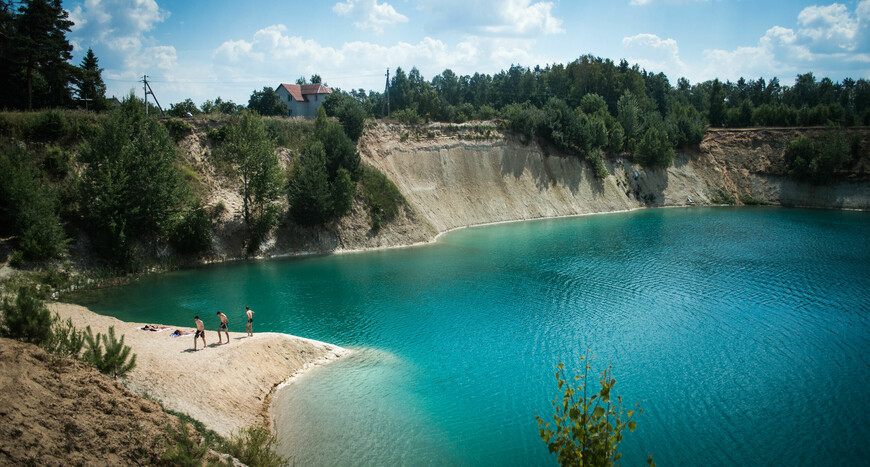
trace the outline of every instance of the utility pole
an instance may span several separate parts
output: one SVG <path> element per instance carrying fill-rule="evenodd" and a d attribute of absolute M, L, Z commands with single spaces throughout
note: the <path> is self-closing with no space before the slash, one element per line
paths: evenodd
<path fill-rule="evenodd" d="M 153 97 L 156 104 L 161 113 L 161 117 L 164 112 L 151 88 L 149 83 L 147 81 L 147 75 L 143 75 L 143 85 L 145 97 L 146 116 L 148 113 L 147 97 L 149 94 Z"/>
<path fill-rule="evenodd" d="M 387 68 L 386 75 L 386 84 L 385 88 L 387 117 L 388 119 L 390 115 L 389 88 L 390 83 L 389 78 L 389 68 Z"/>

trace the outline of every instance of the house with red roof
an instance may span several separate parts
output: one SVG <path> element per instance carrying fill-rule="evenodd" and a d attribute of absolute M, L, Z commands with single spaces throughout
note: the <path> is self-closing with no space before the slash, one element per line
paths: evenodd
<path fill-rule="evenodd" d="M 294 117 L 298 116 L 308 118 L 315 118 L 317 110 L 323 103 L 327 94 L 333 92 L 330 88 L 321 84 L 299 85 L 282 83 L 277 87 L 276 92 L 281 99 L 288 107 L 290 116 Z"/>

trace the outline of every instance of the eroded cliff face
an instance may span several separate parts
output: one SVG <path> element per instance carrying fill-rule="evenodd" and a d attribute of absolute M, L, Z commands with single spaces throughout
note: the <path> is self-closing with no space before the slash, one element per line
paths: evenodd
<path fill-rule="evenodd" d="M 783 155 L 787 141 L 799 135 L 820 136 L 822 129 L 710 130 L 698 149 L 678 152 L 673 168 L 649 170 L 631 162 L 630 155 L 608 155 L 606 163 L 610 176 L 598 181 L 587 162 L 538 143 L 525 144 L 515 136 L 501 132 L 493 122 L 477 122 L 460 125 L 436 124 L 414 127 L 383 123 L 370 124 L 359 144 L 362 160 L 384 172 L 398 187 L 407 201 L 400 214 L 377 231 L 372 230 L 369 216 L 359 193 L 348 216 L 321 227 L 299 227 L 286 218 L 263 244 L 257 256 L 267 256 L 338 252 L 404 246 L 434 241 L 438 234 L 457 228 L 490 223 L 630 210 L 648 207 L 720 204 L 727 199 L 790 206 L 870 210 L 870 162 L 866 150 L 848 173 L 840 174 L 844 182 L 822 186 L 794 182 L 787 177 Z M 219 175 L 208 161 L 210 152 L 202 136 L 191 136 L 181 145 L 190 165 L 202 173 L 210 209 L 215 214 L 214 249 L 207 260 L 216 261 L 245 257 L 241 199 L 238 193 L 238 181 Z M 870 129 L 852 129 L 845 135 L 860 134 L 864 148 L 870 148 Z M 286 169 L 292 164 L 296 155 L 282 149 L 278 157 Z"/>
<path fill-rule="evenodd" d="M 589 165 L 577 157 L 560 155 L 536 143 L 525 145 L 514 137 L 500 133 L 493 124 L 444 125 L 434 124 L 417 129 L 380 123 L 368 129 L 359 147 L 363 160 L 379 168 L 395 182 L 419 218 L 438 232 L 487 223 L 618 211 L 659 206 L 711 205 L 729 197 L 738 201 L 750 199 L 776 205 L 857 209 L 870 209 L 870 187 L 866 152 L 847 177 L 849 181 L 825 186 L 816 186 L 794 182 L 786 177 L 783 153 L 788 140 L 802 134 L 823 131 L 786 129 L 709 131 L 698 151 L 678 152 L 674 166 L 666 170 L 646 169 L 619 156 L 607 158 L 607 166 L 611 175 L 603 180 L 596 180 Z M 852 130 L 861 134 L 868 148 L 867 130 Z"/>

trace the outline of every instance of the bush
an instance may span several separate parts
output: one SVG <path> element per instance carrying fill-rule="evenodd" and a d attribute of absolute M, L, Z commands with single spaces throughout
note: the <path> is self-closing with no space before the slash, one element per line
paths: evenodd
<path fill-rule="evenodd" d="M 593 170 L 593 173 L 596 179 L 601 180 L 605 179 L 609 174 L 609 172 L 603 159 L 602 151 L 596 149 L 589 154 L 588 159 L 591 166 Z"/>
<path fill-rule="evenodd" d="M 735 197 L 728 193 L 724 188 L 719 188 L 711 197 L 711 204 L 735 205 L 736 201 Z"/>
<path fill-rule="evenodd" d="M 645 132 L 638 145 L 638 150 L 640 153 L 640 162 L 647 167 L 657 167 L 665 169 L 672 165 L 675 157 L 673 148 L 665 132 L 659 126 L 653 126 Z"/>
<path fill-rule="evenodd" d="M 63 179 L 68 173 L 72 157 L 71 153 L 56 146 L 52 146 L 48 148 L 46 157 L 43 161 L 42 165 L 44 170 L 50 174 L 56 179 Z"/>
<path fill-rule="evenodd" d="M 198 201 L 189 207 L 175 227 L 170 238 L 170 242 L 178 251 L 188 254 L 195 254 L 200 253 L 209 249 L 212 243 L 211 234 L 211 220 L 207 212 Z"/>
<path fill-rule="evenodd" d="M 51 338 L 53 320 L 51 315 L 39 297 L 39 293 L 33 286 L 23 286 L 19 288 L 17 296 L 14 302 L 8 298 L 4 298 L 2 302 L 2 316 L 0 320 L 0 336 L 14 339 L 41 346 L 48 342 Z"/>
<path fill-rule="evenodd" d="M 100 372 L 116 378 L 124 376 L 136 366 L 136 354 L 129 355 L 132 349 L 124 344 L 124 336 L 122 335 L 120 341 L 115 338 L 114 326 L 110 326 L 106 335 L 98 334 L 94 336 L 89 325 L 84 336 L 87 347 L 83 356 L 83 360 L 93 364 Z"/>
<path fill-rule="evenodd" d="M 171 138 L 177 143 L 186 136 L 192 134 L 193 128 L 187 123 L 182 120 L 174 119 L 168 119 L 163 122 L 163 124 L 166 128 Z"/>
<path fill-rule="evenodd" d="M 540 437 L 548 446 L 550 452 L 556 454 L 559 464 L 563 466 L 579 466 L 588 465 L 595 466 L 612 465 L 622 456 L 617 450 L 618 445 L 622 439 L 624 430 L 634 431 L 637 423 L 632 420 L 635 411 L 624 411 L 621 396 L 611 397 L 611 391 L 617 381 L 611 377 L 612 367 L 608 367 L 601 373 L 600 381 L 601 389 L 587 398 L 586 393 L 590 366 L 588 357 L 580 357 L 585 368 L 572 379 L 578 383 L 575 387 L 564 372 L 564 364 L 559 363 L 556 375 L 559 390 L 565 392 L 552 401 L 556 412 L 553 417 L 555 430 L 542 417 L 536 416 Z M 647 460 L 649 465 L 654 465 L 650 456 Z M 638 415 L 643 411 L 638 408 Z"/>
<path fill-rule="evenodd" d="M 39 113 L 38 117 L 33 122 L 29 130 L 29 135 L 31 139 L 47 141 L 58 141 L 66 135 L 69 125 L 63 112 L 59 110 L 47 110 Z"/>
<path fill-rule="evenodd" d="M 269 137 L 274 140 L 277 146 L 289 149 L 295 153 L 302 153 L 309 144 L 314 134 L 314 125 L 312 121 L 307 119 L 275 117 L 267 117 L 263 118 Z"/>
<path fill-rule="evenodd" d="M 385 174 L 370 166 L 363 166 L 363 172 L 360 180 L 367 205 L 370 214 L 372 230 L 378 231 L 383 223 L 392 220 L 398 214 L 399 206 L 405 201 L 395 184 L 387 178 Z"/>
<path fill-rule="evenodd" d="M 523 104 L 512 104 L 505 106 L 502 110 L 502 115 L 509 123 L 509 128 L 514 132 L 522 135 L 524 144 L 530 144 L 534 139 L 539 120 L 541 119 L 540 111 L 529 103 L 527 102 Z"/>
<path fill-rule="evenodd" d="M 411 125 L 415 125 L 421 123 L 422 119 L 417 113 L 416 110 L 408 108 L 409 109 L 403 109 L 393 112 L 392 113 L 391 117 L 396 120 L 402 123 Z"/>
<path fill-rule="evenodd" d="M 795 179 L 816 184 L 824 184 L 834 180 L 838 171 L 847 167 L 852 162 L 852 148 L 839 131 L 830 131 L 820 140 L 814 141 L 804 135 L 789 141 L 784 155 L 790 176 Z"/>
<path fill-rule="evenodd" d="M 171 424 L 167 424 L 164 428 L 168 439 L 164 440 L 167 449 L 163 452 L 162 459 L 171 465 L 178 466 L 200 467 L 205 456 L 209 450 L 209 444 L 199 442 L 192 437 L 190 433 L 190 427 L 185 419 L 178 417 L 178 427 L 176 430 Z"/>
<path fill-rule="evenodd" d="M 246 465 L 253 467 L 280 467 L 288 464 L 289 460 L 280 455 L 276 452 L 277 440 L 265 427 L 248 427 L 236 433 L 221 447 L 222 451 L 231 455 Z"/>
<path fill-rule="evenodd" d="M 57 314 L 53 317 L 53 323 L 51 327 L 51 333 L 49 339 L 42 345 L 43 349 L 52 354 L 64 357 L 68 357 L 77 358 L 83 347 L 85 339 L 83 332 L 79 331 L 74 327 L 70 318 L 63 322 Z"/>

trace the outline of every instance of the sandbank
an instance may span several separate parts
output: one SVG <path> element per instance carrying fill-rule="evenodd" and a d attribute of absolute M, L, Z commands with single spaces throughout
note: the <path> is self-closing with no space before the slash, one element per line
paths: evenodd
<path fill-rule="evenodd" d="M 172 329 L 160 332 L 152 332 L 139 329 L 145 324 L 125 322 L 112 317 L 97 314 L 81 306 L 63 303 L 50 303 L 48 308 L 65 320 L 69 317 L 79 330 L 89 325 L 94 333 L 106 333 L 110 326 L 114 326 L 116 336 L 125 335 L 125 342 L 137 356 L 137 367 L 126 376 L 126 385 L 133 391 L 161 402 L 167 409 L 186 413 L 225 437 L 244 427 L 255 425 L 271 428 L 269 410 L 274 392 L 278 386 L 308 370 L 346 355 L 348 350 L 330 344 L 280 333 L 254 332 L 254 337 L 247 337 L 245 332 L 230 332 L 230 344 L 219 345 L 216 331 L 209 328 L 210 319 L 215 322 L 215 316 L 205 316 L 207 347 L 203 351 L 201 338 L 198 343 L 199 351 L 193 352 L 193 335 L 171 337 Z M 231 323 L 230 329 L 244 330 L 244 322 Z"/>

